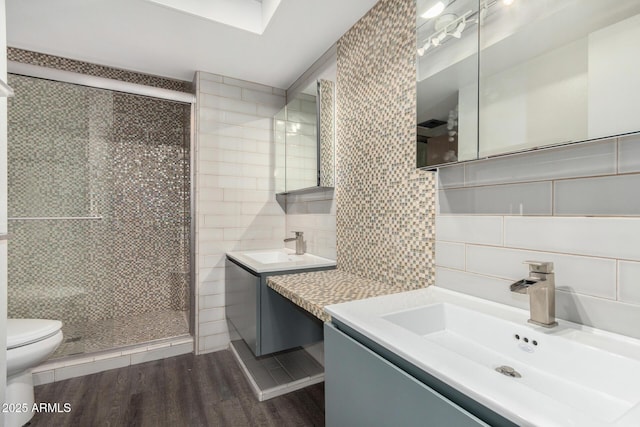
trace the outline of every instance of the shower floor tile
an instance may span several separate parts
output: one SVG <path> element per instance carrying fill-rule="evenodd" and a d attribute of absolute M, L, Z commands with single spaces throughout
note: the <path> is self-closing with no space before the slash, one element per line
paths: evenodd
<path fill-rule="evenodd" d="M 189 334 L 187 311 L 177 311 L 167 310 L 146 313 L 141 315 L 110 319 L 92 322 L 72 323 L 64 324 L 62 329 L 64 337 L 63 342 L 53 355 L 51 359 L 86 353 L 90 353 L 167 338 Z"/>

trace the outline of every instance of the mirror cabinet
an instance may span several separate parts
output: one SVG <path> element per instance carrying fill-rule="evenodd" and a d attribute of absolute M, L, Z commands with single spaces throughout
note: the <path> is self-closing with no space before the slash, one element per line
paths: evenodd
<path fill-rule="evenodd" d="M 440 165 L 631 133 L 640 131 L 640 42 L 640 3 L 636 0 L 605 1 L 595 0 L 418 0 L 417 39 L 417 166 L 430 169 Z"/>
<path fill-rule="evenodd" d="M 334 82 L 327 80 L 319 80 L 305 88 L 291 99 L 288 99 L 285 107 L 274 116 L 275 144 L 275 171 L 276 193 L 281 194 L 303 191 L 310 191 L 316 188 L 329 188 L 334 186 L 335 174 L 335 95 Z"/>

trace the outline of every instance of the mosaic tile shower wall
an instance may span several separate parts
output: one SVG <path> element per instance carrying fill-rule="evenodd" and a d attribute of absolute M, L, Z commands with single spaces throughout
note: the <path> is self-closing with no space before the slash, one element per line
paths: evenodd
<path fill-rule="evenodd" d="M 167 89 L 191 93 L 193 92 L 192 86 L 191 82 L 182 81 L 144 74 L 131 71 L 118 69 L 104 66 L 36 52 L 16 48 L 7 47 L 7 59 L 10 61 L 25 63 L 100 77 Z"/>
<path fill-rule="evenodd" d="M 72 330 L 84 329 L 84 324 L 144 315 L 151 312 L 187 311 L 189 274 L 189 141 L 190 105 L 21 76 L 9 75 L 9 81 L 16 93 L 9 103 L 8 130 L 9 230 L 13 237 L 9 244 L 8 307 L 10 317 L 35 317 L 61 319 Z"/>
<path fill-rule="evenodd" d="M 337 55 L 337 163 L 338 179 L 336 191 L 337 203 L 337 259 L 339 268 L 358 275 L 409 289 L 420 288 L 434 283 L 434 253 L 435 219 L 434 175 L 430 173 L 417 170 L 415 166 L 416 74 L 415 62 L 416 50 L 415 18 L 416 14 L 415 0 L 382 0 L 339 40 Z"/>

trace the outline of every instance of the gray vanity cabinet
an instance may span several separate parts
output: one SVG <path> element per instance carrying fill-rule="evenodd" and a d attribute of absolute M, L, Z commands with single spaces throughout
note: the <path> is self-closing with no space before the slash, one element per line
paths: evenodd
<path fill-rule="evenodd" d="M 488 425 L 434 390 L 331 325 L 327 323 L 324 330 L 325 344 L 325 410 L 327 427 L 358 426 L 376 427 L 397 426 L 438 426 L 475 427 Z"/>
<path fill-rule="evenodd" d="M 258 273 L 243 265 L 227 257 L 226 265 L 225 306 L 227 319 L 251 349 L 256 356 L 266 355 L 323 340 L 322 322 L 267 286 L 267 277 L 274 275 L 292 274 L 313 271 L 334 269 L 336 267 L 329 267 Z"/>

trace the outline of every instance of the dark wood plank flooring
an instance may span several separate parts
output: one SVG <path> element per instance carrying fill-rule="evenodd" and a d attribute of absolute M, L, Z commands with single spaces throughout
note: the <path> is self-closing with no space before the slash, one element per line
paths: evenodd
<path fill-rule="evenodd" d="M 71 403 L 71 413 L 36 413 L 30 426 L 154 426 L 319 426 L 324 426 L 324 383 L 319 384 L 263 402 L 258 402 L 242 372 L 229 350 L 198 356 L 191 354 L 127 367 L 35 387 L 35 402 Z"/>

